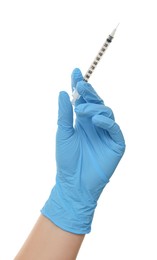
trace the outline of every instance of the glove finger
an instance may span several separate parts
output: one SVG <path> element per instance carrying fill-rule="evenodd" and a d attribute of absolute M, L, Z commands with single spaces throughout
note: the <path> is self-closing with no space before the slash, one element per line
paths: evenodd
<path fill-rule="evenodd" d="M 110 119 L 114 120 L 114 115 L 111 109 L 111 108 L 108 107 L 104 105 L 100 104 L 94 104 L 84 103 L 86 104 L 81 104 L 75 108 L 75 111 L 78 116 L 91 117 L 95 116 L 96 115 L 105 115 L 107 117 L 112 118 Z"/>
<path fill-rule="evenodd" d="M 94 117 L 93 115 L 92 121 L 94 125 L 103 129 L 107 131 L 109 134 L 111 138 L 114 142 L 118 144 L 124 148 L 125 148 L 125 141 L 121 130 L 118 124 L 110 118 L 107 117 L 102 115 L 95 115 Z"/>
<path fill-rule="evenodd" d="M 75 90 L 78 82 L 83 80 L 83 76 L 81 70 L 79 68 L 75 68 L 72 73 L 71 78 L 71 82 L 72 92 Z M 75 107 L 80 104 L 85 103 L 85 101 L 82 97 L 81 95 L 80 98 L 75 101 Z"/>
<path fill-rule="evenodd" d="M 75 68 L 72 73 L 71 76 L 71 81 L 72 93 L 76 87 L 76 86 L 78 82 L 83 80 L 83 76 L 81 70 L 79 68 Z"/>
<path fill-rule="evenodd" d="M 59 102 L 58 117 L 58 126 L 61 131 L 67 132 L 67 136 L 72 134 L 74 132 L 73 125 L 73 110 L 68 93 L 64 91 L 62 91 L 59 93 L 59 97 L 58 104 Z"/>
<path fill-rule="evenodd" d="M 91 84 L 88 83 L 82 80 L 77 83 L 76 88 L 78 92 L 86 102 L 91 103 L 100 104 L 104 104 L 103 100 L 100 98 L 94 89 L 91 85 Z"/>

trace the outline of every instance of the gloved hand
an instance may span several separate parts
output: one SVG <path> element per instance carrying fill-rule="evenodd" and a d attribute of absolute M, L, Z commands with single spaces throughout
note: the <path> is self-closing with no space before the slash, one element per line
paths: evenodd
<path fill-rule="evenodd" d="M 57 165 L 56 184 L 52 190 L 49 198 L 41 211 L 41 213 L 62 229 L 77 234 L 85 234 L 90 232 L 92 220 L 97 203 L 97 201 L 103 189 L 108 182 L 120 160 L 125 150 L 125 143 L 122 132 L 117 124 L 114 120 L 114 116 L 112 110 L 104 105 L 103 101 L 97 94 L 90 84 L 84 81 L 80 69 L 75 69 L 72 74 L 72 88 L 76 87 L 78 92 L 82 96 L 76 102 L 75 110 L 76 114 L 76 118 L 75 127 L 73 127 L 73 109 L 68 94 L 65 92 L 60 92 L 59 99 L 58 128 L 56 138 L 56 161 Z"/>

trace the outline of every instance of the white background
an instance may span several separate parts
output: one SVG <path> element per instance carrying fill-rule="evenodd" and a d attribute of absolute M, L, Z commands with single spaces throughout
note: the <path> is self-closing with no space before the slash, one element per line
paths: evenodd
<path fill-rule="evenodd" d="M 90 259 L 107 260 L 157 259 L 157 195 L 156 182 L 157 168 L 156 149 L 157 143 L 156 134 L 157 130 L 156 117 L 156 95 L 157 81 L 156 77 L 157 57 L 156 1 L 143 1 L 139 0 L 125 1 L 105 1 L 97 0 L 87 1 L 81 0 L 77 1 L 67 0 L 48 1 L 32 0 L 22 1 L 0 0 L 0 7 L 0 260 L 12 260 L 29 233 L 39 215 L 40 210 L 46 200 L 55 181 L 56 166 L 55 161 L 55 137 L 58 107 L 57 102 L 59 90 L 66 90 L 71 95 L 70 78 L 73 68 L 78 67 L 85 73 L 108 35 L 116 25 L 120 22 L 115 38 L 89 81 L 104 99 L 105 103 L 113 109 L 117 121 L 120 125 L 124 133 L 127 146 L 126 152 L 110 182 L 105 189 L 100 199 L 96 210 L 91 233 L 86 236 L 79 253 L 78 260 Z"/>

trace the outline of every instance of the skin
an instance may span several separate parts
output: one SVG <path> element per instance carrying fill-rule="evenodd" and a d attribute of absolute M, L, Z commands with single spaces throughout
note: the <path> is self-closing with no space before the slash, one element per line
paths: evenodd
<path fill-rule="evenodd" d="M 42 215 L 40 215 L 33 229 L 22 247 L 17 255 L 14 259 L 15 260 L 75 260 L 77 256 L 79 250 L 85 236 L 86 235 L 79 235 L 64 231 L 51 222 L 51 221 Z"/>

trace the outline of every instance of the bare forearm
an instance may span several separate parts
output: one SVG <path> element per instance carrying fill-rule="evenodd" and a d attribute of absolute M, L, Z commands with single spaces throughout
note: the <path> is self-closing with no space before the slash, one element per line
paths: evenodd
<path fill-rule="evenodd" d="M 14 260 L 29 260 L 27 259 L 36 260 L 75 260 L 79 250 L 82 242 L 84 238 L 84 235 L 79 235 L 64 231 L 58 227 L 45 217 L 41 215 L 38 220 L 29 236 L 23 246 Z"/>

